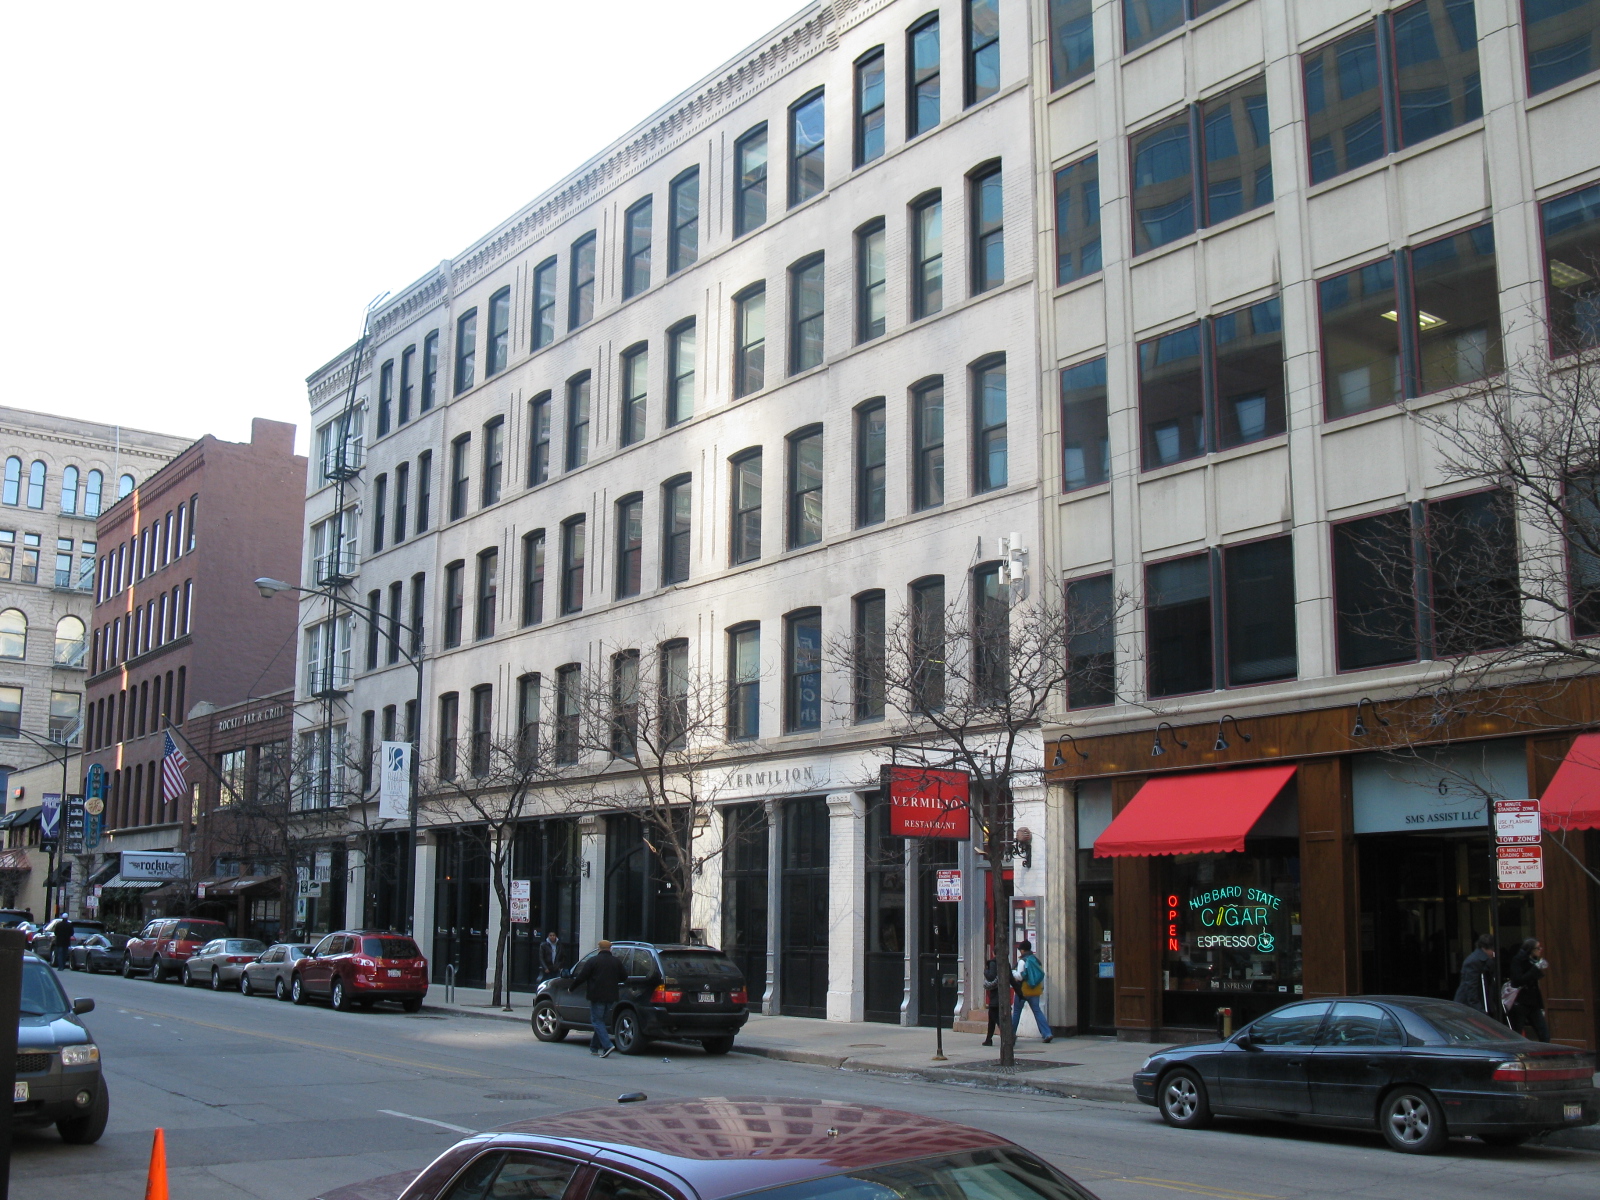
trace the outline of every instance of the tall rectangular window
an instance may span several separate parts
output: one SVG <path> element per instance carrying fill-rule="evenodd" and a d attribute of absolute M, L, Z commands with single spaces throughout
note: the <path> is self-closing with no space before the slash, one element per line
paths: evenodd
<path fill-rule="evenodd" d="M 1139 399 L 1143 439 L 1142 462 L 1147 471 L 1198 456 L 1206 452 L 1204 388 L 1200 325 L 1194 325 L 1139 343 Z"/>
<path fill-rule="evenodd" d="M 481 497 L 482 506 L 487 507 L 498 502 L 501 495 L 504 461 L 504 418 L 494 417 L 484 425 L 483 433 Z"/>
<path fill-rule="evenodd" d="M 662 744 L 669 749 L 684 748 L 689 720 L 689 684 L 688 641 L 679 639 L 663 643 L 658 649 L 661 729 Z"/>
<path fill-rule="evenodd" d="M 1202 554 L 1146 566 L 1145 603 L 1147 654 L 1147 691 L 1152 698 L 1211 690 L 1216 685 L 1213 670 L 1213 644 L 1210 554 Z"/>
<path fill-rule="evenodd" d="M 1502 649 L 1522 639 L 1521 590 L 1518 578 L 1518 547 L 1514 506 L 1503 491 L 1484 491 L 1428 502 L 1425 511 L 1425 540 L 1429 578 L 1430 621 L 1435 656 L 1444 657 Z"/>
<path fill-rule="evenodd" d="M 825 187 L 824 154 L 825 148 L 824 93 L 819 89 L 794 104 L 789 111 L 789 163 L 788 202 L 791 207 L 820 194 Z"/>
<path fill-rule="evenodd" d="M 1222 555 L 1226 651 L 1224 676 L 1229 687 L 1296 677 L 1297 659 L 1292 538 L 1282 537 L 1224 548 Z"/>
<path fill-rule="evenodd" d="M 496 628 L 496 618 L 498 583 L 498 549 L 491 548 L 480 553 L 477 562 L 477 603 L 475 625 L 475 640 L 482 640 L 493 636 Z"/>
<path fill-rule="evenodd" d="M 473 387 L 475 382 L 476 335 L 477 313 L 475 307 L 457 319 L 456 330 L 455 393 L 459 394 Z"/>
<path fill-rule="evenodd" d="M 555 757 L 557 763 L 568 764 L 577 762 L 580 754 L 580 730 L 581 711 L 580 706 L 581 664 L 572 663 L 557 668 L 556 704 Z"/>
<path fill-rule="evenodd" d="M 381 551 L 384 547 L 387 530 L 387 508 L 388 478 L 387 474 L 380 474 L 374 480 L 372 508 L 373 508 L 372 527 L 373 532 L 372 549 L 374 553 Z M 70 553 L 67 561 L 70 568 Z M 64 586 L 58 582 L 58 586 Z"/>
<path fill-rule="evenodd" d="M 1101 357 L 1062 370 L 1060 378 L 1062 413 L 1063 491 L 1072 491 L 1107 482 L 1110 473 L 1106 373 L 1105 359 Z"/>
<path fill-rule="evenodd" d="M 812 730 L 820 727 L 822 642 L 820 611 L 814 609 L 790 615 L 786 620 L 787 637 L 785 651 L 785 729 L 789 732 Z"/>
<path fill-rule="evenodd" d="M 1266 90 L 1264 76 L 1200 104 L 1198 115 L 1202 131 L 1202 167 L 1204 174 L 1202 225 L 1213 225 L 1272 202 L 1274 193 L 1270 153 Z"/>
<path fill-rule="evenodd" d="M 1091 74 L 1094 66 L 1094 48 L 1092 22 L 1093 0 L 1049 0 L 1051 87 L 1057 89 Z"/>
<path fill-rule="evenodd" d="M 540 529 L 524 535 L 522 543 L 521 624 L 527 626 L 542 623 L 544 616 L 544 597 L 546 541 L 544 530 Z"/>
<path fill-rule="evenodd" d="M 439 696 L 438 751 L 437 755 L 439 776 L 444 779 L 454 779 L 458 766 L 457 758 L 459 729 L 459 693 L 452 692 Z"/>
<path fill-rule="evenodd" d="M 421 655 L 423 648 L 426 589 L 426 573 L 413 574 L 411 581 L 410 630 L 410 652 L 414 658 Z"/>
<path fill-rule="evenodd" d="M 973 372 L 974 491 L 981 492 L 1004 487 L 1008 481 L 1007 397 L 1005 361 L 1001 359 L 976 366 Z"/>
<path fill-rule="evenodd" d="M 914 458 L 914 500 L 917 510 L 943 505 L 945 497 L 945 401 L 942 378 L 918 384 L 912 394 Z"/>
<path fill-rule="evenodd" d="M 858 722 L 881 720 L 885 714 L 885 682 L 887 651 L 885 597 L 881 590 L 858 595 L 854 601 L 854 646 L 853 697 L 854 719 Z"/>
<path fill-rule="evenodd" d="M 671 328 L 668 332 L 668 393 L 666 422 L 670 427 L 693 417 L 695 404 L 696 342 L 696 323 L 692 318 Z"/>
<path fill-rule="evenodd" d="M 910 608 L 911 627 L 909 672 L 914 703 L 919 711 L 937 711 L 943 707 L 946 679 L 946 621 L 944 580 L 942 576 L 928 576 L 913 582 L 910 586 L 911 601 Z"/>
<path fill-rule="evenodd" d="M 1600 342 L 1600 269 L 1600 183 L 1541 203 L 1540 211 L 1545 253 L 1546 317 L 1552 351 L 1563 355 Z"/>
<path fill-rule="evenodd" d="M 385 624 L 386 654 L 388 664 L 395 664 L 400 660 L 402 647 L 401 630 L 403 619 L 404 588 L 401 582 L 396 581 L 390 584 L 388 592 L 387 617 Z"/>
<path fill-rule="evenodd" d="M 408 506 L 409 496 L 410 462 L 401 462 L 396 465 L 394 479 L 395 502 L 392 541 L 397 544 L 404 541 L 409 531 L 409 517 Z"/>
<path fill-rule="evenodd" d="M 453 440 L 451 447 L 451 475 L 449 507 L 449 520 L 454 521 L 466 515 L 468 505 L 469 477 L 468 455 L 470 446 L 470 434 L 462 434 Z"/>
<path fill-rule="evenodd" d="M 1394 403 L 1402 396 L 1401 337 L 1393 257 L 1318 281 L 1324 396 L 1326 414 L 1331 420 Z"/>
<path fill-rule="evenodd" d="M 594 314 L 596 273 L 596 235 L 590 232 L 574 242 L 570 254 L 569 311 L 569 329 L 575 329 L 589 322 Z"/>
<path fill-rule="evenodd" d="M 991 704 L 1004 704 L 1010 691 L 1010 652 L 1008 587 L 1001 582 L 999 564 L 985 564 L 972 571 L 972 624 L 973 682 L 977 698 Z"/>
<path fill-rule="evenodd" d="M 653 227 L 653 198 L 647 196 L 628 209 L 624 218 L 624 298 L 639 294 L 650 286 Z"/>
<path fill-rule="evenodd" d="M 965 103 L 969 107 L 997 93 L 1000 87 L 1000 21 L 998 0 L 964 0 L 964 20 L 966 39 L 965 70 Z"/>
<path fill-rule="evenodd" d="M 531 347 L 536 350 L 553 342 L 556 330 L 557 278 L 557 259 L 552 256 L 541 263 L 534 269 L 532 290 L 533 314 L 531 334 Z"/>
<path fill-rule="evenodd" d="M 879 399 L 861 405 L 856 412 L 857 485 L 856 508 L 856 526 L 861 527 L 881 523 L 886 515 L 887 471 L 886 405 L 884 400 Z"/>
<path fill-rule="evenodd" d="M 997 163 L 971 178 L 969 192 L 972 255 L 971 266 L 971 294 L 976 295 L 999 285 L 1005 279 L 1003 189 L 1001 167 Z"/>
<path fill-rule="evenodd" d="M 1408 661 L 1418 656 L 1417 593 L 1412 522 L 1406 509 L 1344 522 L 1333 527 L 1334 598 L 1339 669 L 1350 670 Z"/>
<path fill-rule="evenodd" d="M 1537 95 L 1600 68 L 1600 0 L 1523 0 L 1523 38 L 1529 95 Z"/>
<path fill-rule="evenodd" d="M 489 322 L 487 346 L 486 378 L 504 371 L 509 364 L 510 342 L 511 295 L 509 286 L 496 292 L 489 301 Z"/>
<path fill-rule="evenodd" d="M 437 387 L 439 364 L 439 346 L 440 336 L 438 331 L 431 331 L 424 340 L 423 367 L 419 412 L 427 412 L 432 408 L 437 398 Z"/>
<path fill-rule="evenodd" d="M 521 675 L 517 681 L 517 713 L 518 751 L 524 761 L 531 763 L 538 751 L 541 714 L 540 674 L 535 672 Z"/>
<path fill-rule="evenodd" d="M 492 736 L 492 685 L 480 685 L 473 688 L 471 694 L 471 715 L 470 771 L 476 777 L 483 777 L 489 773 L 491 764 Z"/>
<path fill-rule="evenodd" d="M 587 371 L 567 382 L 567 415 L 565 464 L 568 471 L 584 466 L 587 462 L 589 443 L 591 378 Z"/>
<path fill-rule="evenodd" d="M 1107 574 L 1071 581 L 1066 586 L 1065 594 L 1067 649 L 1067 700 L 1069 709 L 1103 706 L 1115 702 L 1115 645 L 1113 576 Z"/>
<path fill-rule="evenodd" d="M 789 477 L 790 491 L 788 540 L 791 549 L 819 543 L 823 535 L 822 491 L 823 487 L 823 450 L 822 429 L 818 427 L 791 436 L 789 440 Z"/>
<path fill-rule="evenodd" d="M 381 437 L 388 433 L 392 426 L 395 378 L 395 363 L 392 359 L 383 363 L 380 369 L 379 394 L 376 418 L 377 423 L 376 436 Z"/>
<path fill-rule="evenodd" d="M 1411 278 L 1410 299 L 1416 310 L 1417 392 L 1425 395 L 1499 374 L 1503 368 L 1499 295 L 1492 225 L 1486 224 L 1411 249 L 1408 255 Z"/>
<path fill-rule="evenodd" d="M 1140 254 L 1192 233 L 1196 226 L 1190 113 L 1185 112 L 1131 136 L 1132 175 L 1134 226 L 1134 254 Z"/>
<path fill-rule="evenodd" d="M 382 593 L 379 589 L 368 592 L 365 620 L 367 639 L 365 669 L 370 671 L 377 668 L 379 659 L 379 650 L 381 639 L 381 609 Z"/>
<path fill-rule="evenodd" d="M 933 12 L 907 30 L 907 138 L 914 138 L 938 125 L 940 120 L 940 39 L 938 14 Z"/>
<path fill-rule="evenodd" d="M 762 452 L 758 449 L 741 455 L 732 461 L 732 513 L 730 547 L 730 558 L 734 565 L 758 559 L 761 553 L 762 472 Z"/>
<path fill-rule="evenodd" d="M 798 373 L 820 365 L 824 357 L 824 259 L 819 255 L 790 268 L 791 288 L 790 372 Z"/>
<path fill-rule="evenodd" d="M 458 561 L 445 566 L 445 590 L 444 603 L 445 611 L 444 634 L 444 644 L 448 649 L 461 644 L 464 602 L 464 562 Z"/>
<path fill-rule="evenodd" d="M 695 165 L 673 179 L 669 186 L 669 273 L 683 269 L 697 261 L 699 246 L 699 167 Z"/>
<path fill-rule="evenodd" d="M 768 150 L 767 128 L 764 123 L 742 136 L 735 145 L 734 219 L 735 236 L 741 236 L 765 223 L 767 203 Z"/>
<path fill-rule="evenodd" d="M 879 219 L 857 232 L 857 341 L 863 342 L 882 336 L 886 330 L 887 293 L 885 252 L 886 246 L 886 234 L 884 222 Z"/>
<path fill-rule="evenodd" d="M 729 630 L 729 720 L 728 737 L 730 741 L 750 740 L 759 736 L 761 666 L 760 661 L 760 625 L 748 625 Z"/>
<path fill-rule="evenodd" d="M 885 148 L 885 84 L 883 47 L 877 47 L 855 62 L 855 160 L 858 167 L 883 156 Z"/>
<path fill-rule="evenodd" d="M 615 756 L 625 758 L 635 755 L 637 749 L 639 694 L 639 653 L 637 649 L 628 649 L 611 656 L 611 693 L 608 719 L 610 727 L 610 751 Z"/>
<path fill-rule="evenodd" d="M 621 374 L 622 393 L 620 421 L 620 444 L 627 446 L 642 440 L 646 433 L 648 362 L 648 348 L 644 343 L 627 349 L 622 355 Z"/>
<path fill-rule="evenodd" d="M 913 253 L 912 310 L 914 319 L 921 319 L 942 310 L 942 204 L 938 192 L 915 203 L 911 210 Z"/>
<path fill-rule="evenodd" d="M 417 347 L 413 345 L 405 348 L 401 357 L 400 381 L 397 423 L 404 425 L 411 419 L 413 408 Z"/>
<path fill-rule="evenodd" d="M 562 575 L 561 610 L 563 615 L 579 612 L 583 609 L 586 542 L 586 519 L 582 515 L 567 519 L 562 526 Z"/>
<path fill-rule="evenodd" d="M 1055 221 L 1056 283 L 1060 286 L 1100 271 L 1102 267 L 1098 170 L 1098 155 L 1094 154 L 1055 172 Z"/>
<path fill-rule="evenodd" d="M 417 457 L 417 495 L 415 532 L 419 534 L 427 530 L 430 526 L 432 451 L 424 451 Z"/>
<path fill-rule="evenodd" d="M 765 314 L 765 290 L 763 284 L 748 289 L 735 298 L 736 337 L 734 373 L 735 398 L 761 390 L 764 385 Z"/>
<path fill-rule="evenodd" d="M 690 575 L 692 500 L 692 480 L 686 476 L 668 482 L 663 488 L 662 523 L 662 558 L 661 579 L 663 586 L 686 581 Z"/>
<path fill-rule="evenodd" d="M 529 401 L 529 444 L 527 484 L 531 487 L 544 482 L 549 478 L 551 430 L 551 393 L 547 391 Z"/>
<path fill-rule="evenodd" d="M 643 502 L 642 496 L 635 494 L 617 501 L 615 518 L 616 538 L 615 597 L 621 599 L 638 595 L 642 585 L 642 558 Z"/>

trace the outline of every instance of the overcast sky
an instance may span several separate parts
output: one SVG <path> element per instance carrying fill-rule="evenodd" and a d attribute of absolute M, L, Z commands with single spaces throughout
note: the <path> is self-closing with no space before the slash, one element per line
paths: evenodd
<path fill-rule="evenodd" d="M 193 2 L 8 4 L 0 77 L 6 185 L 0 197 L 10 384 L 0 403 L 183 435 L 247 439 L 251 416 L 268 416 L 306 426 L 305 377 L 359 336 L 364 306 L 452 256 L 665 102 L 805 6 L 803 0 L 521 0 Z"/>

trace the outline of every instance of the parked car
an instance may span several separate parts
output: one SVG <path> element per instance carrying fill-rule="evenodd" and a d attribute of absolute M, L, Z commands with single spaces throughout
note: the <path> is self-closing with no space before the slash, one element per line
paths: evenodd
<path fill-rule="evenodd" d="M 0 908 L 0 929 L 15 929 L 25 924 L 31 927 L 34 923 L 34 916 L 31 910 L 23 909 L 6 909 Z"/>
<path fill-rule="evenodd" d="M 241 972 L 239 982 L 240 991 L 246 996 L 272 994 L 280 1001 L 290 1000 L 289 980 L 294 964 L 313 950 L 312 944 L 288 943 L 277 943 L 268 948 L 256 961 L 246 965 Z"/>
<path fill-rule="evenodd" d="M 99 1050 L 80 1016 L 94 1010 L 92 998 L 69 999 L 52 967 L 36 956 L 23 956 L 16 1073 L 12 1119 L 15 1127 L 55 1124 L 63 1141 L 81 1145 L 97 1141 L 104 1132 L 109 1114 L 109 1098 L 101 1070 Z"/>
<path fill-rule="evenodd" d="M 204 944 L 214 939 L 227 936 L 227 929 L 222 923 L 214 920 L 187 918 L 160 918 L 149 922 L 143 930 L 129 941 L 126 947 L 122 967 L 123 976 L 130 979 L 139 971 L 148 971 L 151 979 L 159 982 L 170 976 L 177 976 L 186 960 Z"/>
<path fill-rule="evenodd" d="M 1509 1146 L 1548 1130 L 1596 1124 L 1600 1117 L 1600 1093 L 1592 1086 L 1593 1058 L 1570 1048 L 1525 1040 L 1482 1012 L 1449 1001 L 1416 997 L 1365 996 L 1287 1004 L 1253 1021 L 1227 1041 L 1172 1047 L 1152 1055 L 1132 1079 L 1139 1099 L 1158 1108 L 1166 1123 L 1182 1128 L 1206 1127 L 1214 1115 L 1245 1116 L 1380 1131 L 1393 1149 L 1413 1153 L 1435 1153 L 1451 1135 L 1476 1135 L 1494 1145 Z"/>
<path fill-rule="evenodd" d="M 238 984 L 245 966 L 255 961 L 268 947 L 257 939 L 219 938 L 208 942 L 186 960 L 182 968 L 182 982 L 185 987 L 207 982 L 214 991 Z"/>
<path fill-rule="evenodd" d="M 132 939 L 127 935 L 103 932 L 95 932 L 80 940 L 75 935 L 68 952 L 69 966 L 72 970 L 96 973 L 102 970 L 120 971 L 127 944 Z"/>
<path fill-rule="evenodd" d="M 838 1197 L 1004 1197 L 1008 1200 L 1095 1200 L 1090 1192 L 1027 1150 L 996 1134 L 932 1117 L 869 1106 L 800 1099 L 741 1098 L 644 1102 L 625 1108 L 598 1108 L 521 1121 L 460 1141 L 421 1172 L 404 1172 L 322 1193 L 318 1200 L 465 1200 L 469 1197 L 561 1197 L 565 1200 L 714 1200 L 770 1194 L 789 1200 L 821 1200 Z"/>
<path fill-rule="evenodd" d="M 78 944 L 91 935 L 105 932 L 105 924 L 98 920 L 72 918 L 71 922 L 73 932 L 68 946 L 69 966 L 71 946 Z M 48 961 L 53 955 L 56 936 L 45 927 L 33 938 L 31 950 Z"/>
<path fill-rule="evenodd" d="M 721 951 L 707 946 L 613 941 L 611 949 L 629 972 L 614 1009 L 610 1031 L 618 1050 L 624 1054 L 641 1054 L 653 1038 L 699 1041 L 709 1054 L 727 1054 L 748 1018 L 746 982 L 738 966 Z M 536 991 L 531 1021 L 535 1037 L 548 1043 L 562 1040 L 570 1030 L 591 1031 L 586 983 L 575 983 L 567 973 L 542 983 Z"/>
<path fill-rule="evenodd" d="M 355 1005 L 367 1010 L 378 1000 L 398 1001 L 406 1012 L 419 1012 L 428 988 L 428 962 L 414 941 L 408 936 L 380 930 L 345 930 L 325 936 L 310 953 L 293 964 L 290 976 L 290 995 L 295 1004 L 303 1004 L 312 998 L 327 998 L 335 1009 L 346 1012 Z"/>

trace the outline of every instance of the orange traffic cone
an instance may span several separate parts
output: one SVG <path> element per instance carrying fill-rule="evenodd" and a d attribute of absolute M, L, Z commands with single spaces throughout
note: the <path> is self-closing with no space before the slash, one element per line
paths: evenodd
<path fill-rule="evenodd" d="M 154 1132 L 145 1196 L 145 1200 L 169 1200 L 164 1135 L 163 1128 L 157 1128 Z"/>

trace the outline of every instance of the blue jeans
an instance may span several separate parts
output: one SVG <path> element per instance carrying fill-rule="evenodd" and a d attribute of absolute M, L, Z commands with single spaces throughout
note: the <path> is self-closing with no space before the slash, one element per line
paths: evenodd
<path fill-rule="evenodd" d="M 612 1047 L 612 1042 L 609 1032 L 609 1023 L 611 1019 L 612 1002 L 590 1001 L 590 1015 L 593 1034 L 590 1045 L 590 1053 L 597 1054 Z"/>
<path fill-rule="evenodd" d="M 1025 1004 L 1031 1009 L 1036 1020 L 1040 1036 L 1045 1039 L 1050 1039 L 1053 1035 L 1044 1015 L 1040 1003 L 1040 997 L 1025 997 L 1018 991 L 1014 996 L 1012 1016 L 1013 1030 L 1016 1031 L 1020 1023 L 1021 1015 Z"/>

